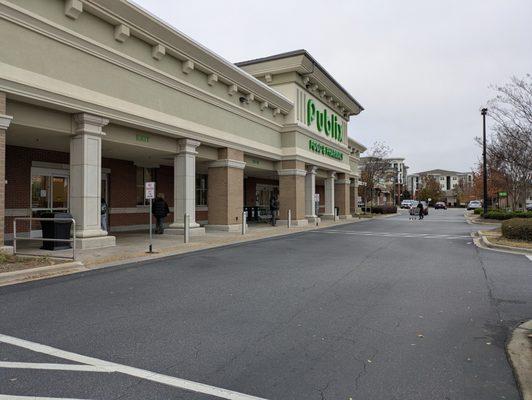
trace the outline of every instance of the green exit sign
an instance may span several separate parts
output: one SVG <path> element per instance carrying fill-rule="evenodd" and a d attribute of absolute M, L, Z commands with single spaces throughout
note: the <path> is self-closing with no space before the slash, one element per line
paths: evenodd
<path fill-rule="evenodd" d="M 136 141 L 147 143 L 149 142 L 149 136 L 145 134 L 136 134 Z"/>
<path fill-rule="evenodd" d="M 507 197 L 508 195 L 508 193 L 506 192 L 499 192 L 499 197 Z"/>

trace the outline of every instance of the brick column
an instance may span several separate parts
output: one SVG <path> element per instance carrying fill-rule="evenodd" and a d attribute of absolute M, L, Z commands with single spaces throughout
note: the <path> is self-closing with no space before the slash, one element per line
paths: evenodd
<path fill-rule="evenodd" d="M 291 210 L 291 225 L 298 226 L 308 225 L 308 221 L 305 216 L 305 179 L 307 172 L 305 169 L 305 163 L 301 161 L 290 160 L 282 161 L 282 169 L 278 171 L 279 179 L 279 223 L 286 223 L 288 216 L 288 210 Z"/>
<path fill-rule="evenodd" d="M 185 225 L 184 218 L 185 213 L 189 213 L 190 219 L 189 226 L 191 235 L 201 235 L 205 233 L 205 229 L 195 222 L 195 209 L 196 203 L 195 199 L 196 189 L 196 157 L 197 153 L 196 149 L 201 143 L 190 139 L 180 139 L 178 142 L 178 153 L 174 158 L 174 221 L 169 228 L 164 230 L 164 234 L 183 234 Z"/>
<path fill-rule="evenodd" d="M 218 160 L 210 163 L 208 171 L 208 221 L 207 230 L 236 231 L 241 230 L 244 195 L 243 187 L 244 181 L 244 171 L 245 165 L 243 151 L 227 148 L 218 149 Z"/>
<path fill-rule="evenodd" d="M 350 186 L 351 182 L 347 174 L 342 173 L 338 175 L 338 178 L 335 182 L 335 205 L 338 209 L 339 219 L 348 219 L 352 218 L 350 211 Z"/>
<path fill-rule="evenodd" d="M 6 148 L 6 132 L 12 120 L 11 116 L 6 115 L 6 94 L 0 91 L 0 252 L 4 251 L 9 252 L 9 248 L 4 247 L 5 217 L 5 170 Z"/>
<path fill-rule="evenodd" d="M 101 150 L 103 133 L 102 128 L 107 125 L 109 121 L 103 118 L 89 114 L 83 113 L 74 116 L 74 131 L 70 141 L 70 210 L 76 223 L 77 246 L 82 249 L 107 247 L 115 245 L 115 237 L 107 236 L 107 232 L 101 229 Z"/>
<path fill-rule="evenodd" d="M 327 177 L 324 182 L 325 208 L 324 213 L 321 217 L 324 219 L 334 219 L 335 215 L 334 204 L 335 206 L 335 184 L 336 174 L 334 171 L 330 171 Z"/>

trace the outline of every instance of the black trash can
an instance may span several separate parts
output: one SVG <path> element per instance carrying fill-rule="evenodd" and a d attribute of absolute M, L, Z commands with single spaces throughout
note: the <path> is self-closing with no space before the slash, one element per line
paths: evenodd
<path fill-rule="evenodd" d="M 70 240 L 70 236 L 72 221 L 40 221 L 41 223 L 43 238 L 60 239 Z M 54 241 L 43 241 L 42 250 L 62 250 L 71 248 L 70 242 Z M 59 212 L 48 212 L 42 214 L 41 218 L 72 218 L 71 213 Z"/>

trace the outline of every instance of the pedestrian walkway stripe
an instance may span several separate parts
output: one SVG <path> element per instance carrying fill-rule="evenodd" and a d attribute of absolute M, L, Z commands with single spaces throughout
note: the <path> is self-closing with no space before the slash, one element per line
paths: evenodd
<path fill-rule="evenodd" d="M 339 230 L 329 229 L 323 230 L 315 230 L 310 232 L 317 233 L 340 234 L 348 235 L 367 236 L 394 237 L 399 238 L 410 238 L 433 239 L 461 239 L 466 238 L 470 239 L 472 237 L 468 235 L 446 234 L 439 234 L 419 233 L 397 232 L 376 232 L 354 231 Z"/>
<path fill-rule="evenodd" d="M 6 335 L 0 334 L 0 342 L 20 347 L 36 352 L 67 360 L 85 364 L 89 366 L 100 368 L 104 372 L 116 372 L 155 382 L 172 387 L 178 388 L 230 400 L 265 400 L 265 399 L 237 392 L 200 383 L 157 373 L 150 371 L 111 362 L 66 351 L 52 347 Z M 0 397 L 1 400 L 13 397 Z M 28 363 L 34 365 L 37 363 Z"/>

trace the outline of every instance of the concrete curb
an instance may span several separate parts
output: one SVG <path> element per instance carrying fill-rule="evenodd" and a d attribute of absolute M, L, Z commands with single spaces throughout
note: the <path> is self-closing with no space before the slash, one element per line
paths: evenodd
<path fill-rule="evenodd" d="M 532 400 L 532 337 L 527 337 L 532 334 L 532 320 L 531 320 L 518 326 L 512 333 L 511 338 L 506 347 L 508 358 L 513 368 L 516 379 L 523 398 L 523 400 Z"/>
<path fill-rule="evenodd" d="M 69 262 L 34 268 L 2 273 L 0 275 L 0 287 L 23 282 L 36 280 L 51 277 L 69 274 L 71 273 L 85 271 L 87 270 L 81 261 L 72 261 L 74 262 Z"/>
<path fill-rule="evenodd" d="M 524 248 L 508 246 L 499 244 L 492 243 L 487 237 L 487 235 L 481 234 L 479 230 L 478 234 L 482 241 L 484 245 L 492 249 L 498 249 L 515 252 L 526 255 L 532 255 L 532 250 Z"/>
<path fill-rule="evenodd" d="M 468 217 L 468 215 L 464 213 L 464 217 L 467 223 L 473 225 L 479 225 L 496 226 L 501 225 L 501 222 L 481 222 L 476 219 Z"/>

